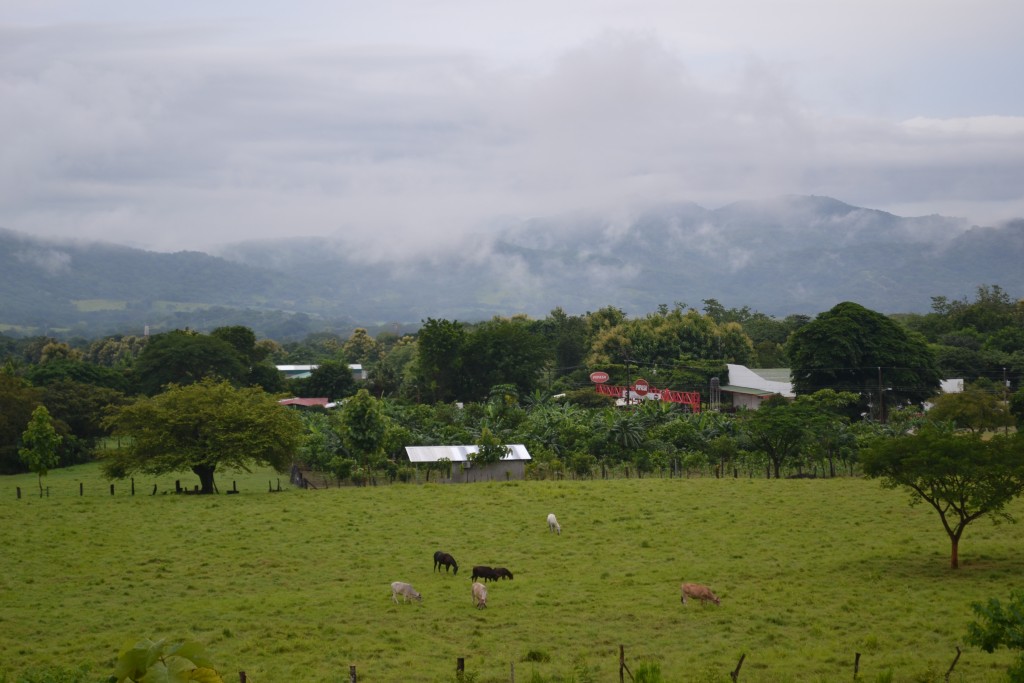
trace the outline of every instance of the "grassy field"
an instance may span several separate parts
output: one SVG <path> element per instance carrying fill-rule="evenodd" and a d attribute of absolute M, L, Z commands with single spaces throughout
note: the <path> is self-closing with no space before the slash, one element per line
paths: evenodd
<path fill-rule="evenodd" d="M 256 683 L 348 681 L 349 666 L 355 664 L 360 681 L 453 681 L 457 657 L 465 657 L 467 681 L 508 682 L 513 662 L 516 681 L 617 681 L 619 644 L 631 669 L 656 662 L 665 681 L 727 681 L 741 654 L 746 654 L 739 681 L 852 681 L 855 652 L 861 652 L 859 681 L 942 681 L 972 618 L 971 602 L 1005 597 L 1024 582 L 1024 526 L 976 522 L 964 535 L 959 572 L 948 570 L 948 541 L 933 510 L 907 507 L 905 495 L 864 480 L 662 479 L 391 486 L 267 493 L 275 473 L 219 477 L 222 490 L 236 478 L 241 494 L 204 497 L 149 494 L 156 482 L 160 491 L 173 490 L 175 477 L 137 482 L 136 497 L 120 482 L 114 497 L 93 465 L 50 473 L 50 497 L 39 498 L 35 476 L 0 477 L 0 680 L 43 665 L 88 666 L 91 680 L 106 680 L 121 644 L 136 637 L 195 638 L 205 644 L 226 681 L 235 681 L 241 669 Z M 965 648 L 951 681 L 999 681 L 1012 655 Z M 509 567 L 516 579 L 490 585 L 489 607 L 478 611 L 471 604 L 469 571 L 474 563 Z M 721 606 L 680 605 L 679 582 L 708 582 L 722 599 Z M 423 594 L 422 604 L 392 604 L 389 583 L 408 580 Z M 439 549 L 451 552 L 463 567 L 457 576 L 432 573 L 432 554 Z M 544 517 L 554 510 L 564 527 L 561 537 L 548 532 Z"/>

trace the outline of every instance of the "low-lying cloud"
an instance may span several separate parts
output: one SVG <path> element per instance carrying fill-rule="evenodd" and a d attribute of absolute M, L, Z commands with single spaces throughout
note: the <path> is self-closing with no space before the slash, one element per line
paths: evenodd
<path fill-rule="evenodd" d="M 822 194 L 863 206 L 915 213 L 954 213 L 984 224 L 1024 214 L 1024 116 L 888 119 L 814 111 L 778 66 L 752 59 L 728 78 L 707 82 L 654 32 L 603 32 L 545 63 L 491 63 L 468 51 L 360 46 L 219 45 L 217 33 L 205 30 L 128 31 L 114 27 L 73 25 L 64 27 L 0 29 L 5 58 L 0 61 L 0 125 L 11 134 L 0 157 L 0 226 L 41 235 L 85 236 L 161 249 L 203 249 L 247 239 L 308 235 L 336 236 L 369 259 L 455 246 L 468 236 L 512 220 L 575 211 L 621 215 L 649 203 L 690 200 L 708 206 L 781 194 Z"/>

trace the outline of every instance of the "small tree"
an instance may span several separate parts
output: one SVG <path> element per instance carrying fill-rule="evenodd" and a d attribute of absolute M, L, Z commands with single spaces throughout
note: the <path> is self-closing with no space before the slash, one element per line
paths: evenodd
<path fill-rule="evenodd" d="M 41 481 L 51 468 L 56 467 L 59 461 L 58 450 L 63 439 L 53 426 L 51 415 L 45 406 L 39 405 L 33 412 L 26 430 L 22 435 L 23 446 L 19 448 L 19 455 L 23 463 L 38 476 L 40 494 L 42 498 L 43 490 Z"/>
<path fill-rule="evenodd" d="M 472 456 L 472 463 L 483 465 L 493 464 L 499 462 L 509 454 L 509 449 L 491 432 L 489 428 L 484 427 L 476 444 L 478 448 L 477 452 Z"/>
<path fill-rule="evenodd" d="M 1008 670 L 1009 680 L 1015 683 L 1024 683 L 1024 590 L 1018 590 L 1011 593 L 1011 600 L 1005 607 L 996 599 L 991 599 L 985 604 L 973 602 L 972 607 L 979 620 L 968 625 L 967 643 L 979 647 L 986 652 L 991 653 L 1001 646 L 1021 653 Z"/>
<path fill-rule="evenodd" d="M 980 435 L 953 435 L 934 428 L 926 428 L 916 435 L 907 435 L 878 441 L 862 455 L 864 471 L 868 476 L 881 478 L 885 488 L 902 488 L 910 492 L 912 505 L 925 501 L 937 511 L 951 542 L 951 569 L 959 568 L 958 545 L 968 523 L 984 516 L 991 516 L 994 521 L 1015 521 L 1005 509 L 1009 503 L 1024 492 L 1024 435 L 993 436 L 990 440 L 983 440 Z"/>

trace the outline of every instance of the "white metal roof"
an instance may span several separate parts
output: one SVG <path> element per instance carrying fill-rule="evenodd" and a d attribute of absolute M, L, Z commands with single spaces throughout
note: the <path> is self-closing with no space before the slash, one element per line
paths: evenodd
<path fill-rule="evenodd" d="M 466 462 L 470 459 L 468 454 L 475 454 L 478 450 L 477 445 L 456 445 L 454 446 L 410 446 L 404 447 L 411 463 L 417 463 L 436 462 L 444 458 L 448 459 L 453 462 Z M 520 444 L 506 445 L 510 452 L 502 461 L 527 461 L 532 459 L 525 446 Z"/>
<path fill-rule="evenodd" d="M 728 372 L 728 385 L 763 391 L 770 394 L 777 393 L 789 398 L 794 398 L 795 394 L 791 382 L 775 381 L 768 380 L 761 376 L 757 372 L 742 365 L 734 364 L 727 364 Z"/>

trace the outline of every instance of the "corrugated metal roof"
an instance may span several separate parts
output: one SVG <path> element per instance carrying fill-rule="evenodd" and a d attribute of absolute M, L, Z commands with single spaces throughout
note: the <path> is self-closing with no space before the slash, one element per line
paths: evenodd
<path fill-rule="evenodd" d="M 453 446 L 410 446 L 404 447 L 411 462 L 416 463 L 437 462 L 445 457 L 453 462 L 469 462 L 469 454 L 475 454 L 478 450 L 477 445 L 455 445 Z M 525 446 L 520 444 L 506 445 L 510 452 L 502 461 L 532 460 Z"/>
<path fill-rule="evenodd" d="M 724 385 L 720 387 L 721 391 L 737 394 L 748 395 L 763 397 L 768 397 L 774 395 L 776 392 L 769 391 L 761 389 L 731 385 Z"/>

